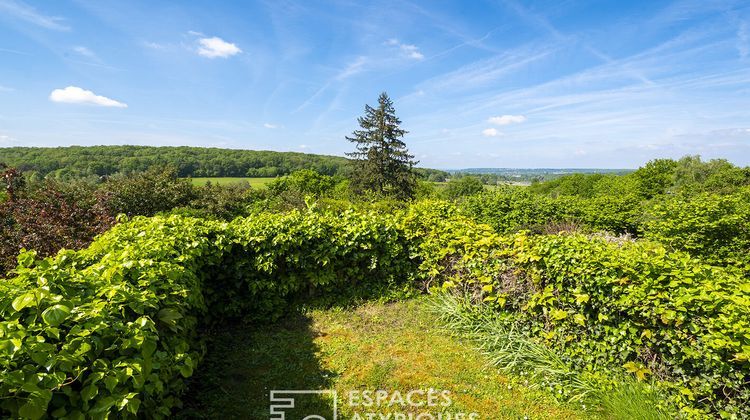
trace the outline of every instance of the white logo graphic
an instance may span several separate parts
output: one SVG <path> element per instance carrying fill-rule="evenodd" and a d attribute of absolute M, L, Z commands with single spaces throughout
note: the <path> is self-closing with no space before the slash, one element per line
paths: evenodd
<path fill-rule="evenodd" d="M 302 418 L 302 420 L 337 420 L 337 393 L 333 390 L 271 390 L 270 395 L 270 420 L 297 420 L 295 419 L 287 419 L 284 409 L 291 409 L 295 407 L 295 396 L 300 395 L 331 395 L 333 399 L 333 417 L 329 419 L 317 414 L 309 414 Z"/>

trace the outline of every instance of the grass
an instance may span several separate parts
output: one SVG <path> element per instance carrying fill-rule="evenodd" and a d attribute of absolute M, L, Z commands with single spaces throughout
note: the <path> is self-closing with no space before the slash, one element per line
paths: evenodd
<path fill-rule="evenodd" d="M 485 356 L 446 334 L 439 326 L 439 320 L 429 309 L 423 298 L 392 304 L 371 303 L 351 309 L 313 310 L 301 315 L 292 316 L 276 324 L 252 327 L 234 326 L 211 335 L 207 359 L 191 381 L 182 418 L 269 418 L 269 394 L 271 389 L 334 389 L 338 396 L 339 419 L 366 418 L 366 414 L 405 414 L 432 413 L 477 413 L 479 419 L 563 418 L 567 419 L 584 418 L 586 414 L 561 405 L 544 392 L 526 387 L 519 381 L 500 374 Z M 431 389 L 449 391 L 450 405 L 427 408 L 396 404 L 389 407 L 387 403 L 372 407 L 350 406 L 349 392 L 385 390 L 392 399 L 398 391 L 404 395 L 411 390 Z M 287 418 L 294 419 L 315 413 L 331 419 L 332 399 L 326 395 L 297 398 L 297 408 L 287 411 Z"/>
<path fill-rule="evenodd" d="M 556 391 L 561 399 L 593 407 L 605 418 L 612 419 L 666 420 L 674 417 L 666 412 L 664 407 L 660 407 L 659 397 L 649 384 L 635 380 L 632 376 L 608 375 L 608 382 L 605 386 L 595 377 L 571 369 L 560 357 L 548 348 L 523 334 L 508 327 L 491 309 L 472 304 L 465 299 L 451 294 L 439 294 L 431 299 L 429 303 L 432 311 L 437 314 L 448 332 L 467 338 L 502 371 L 529 378 L 529 386 L 549 389 L 551 393 Z"/>
<path fill-rule="evenodd" d="M 228 185 L 241 183 L 245 182 L 249 183 L 252 188 L 260 188 L 277 178 L 271 177 L 261 177 L 257 178 L 243 177 L 197 177 L 195 178 L 189 178 L 194 186 L 202 186 L 209 182 L 220 185 Z"/>

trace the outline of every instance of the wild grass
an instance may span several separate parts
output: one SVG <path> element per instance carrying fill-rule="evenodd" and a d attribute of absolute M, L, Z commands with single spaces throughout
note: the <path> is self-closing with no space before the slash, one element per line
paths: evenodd
<path fill-rule="evenodd" d="M 436 313 L 445 329 L 468 340 L 491 360 L 494 366 L 504 372 L 525 378 L 528 387 L 545 389 L 561 400 L 579 404 L 582 409 L 592 409 L 605 418 L 620 419 L 661 420 L 675 417 L 660 407 L 659 399 L 651 385 L 626 376 L 608 374 L 605 383 L 600 376 L 574 371 L 556 353 L 512 327 L 510 323 L 494 310 L 475 304 L 462 297 L 447 293 L 437 293 L 430 301 L 430 309 Z"/>
<path fill-rule="evenodd" d="M 530 389 L 498 372 L 480 352 L 444 333 L 437 318 L 428 308 L 424 299 L 419 298 L 393 303 L 371 302 L 353 307 L 324 309 L 311 309 L 269 325 L 236 325 L 218 332 L 210 341 L 207 359 L 191 381 L 189 394 L 185 397 L 186 407 L 180 417 L 193 419 L 268 418 L 269 391 L 273 389 L 333 389 L 339 396 L 339 419 L 360 418 L 399 419 L 389 414 L 408 412 L 415 418 L 419 412 L 430 411 L 435 417 L 444 410 L 442 419 L 448 419 L 447 413 L 478 413 L 480 419 L 566 419 L 590 418 L 590 413 L 572 409 L 540 390 Z M 345 398 L 351 391 L 380 390 L 407 392 L 411 390 L 432 388 L 451 391 L 451 406 L 432 409 L 379 406 L 366 408 L 348 406 Z M 331 401 L 323 399 L 300 400 L 298 410 L 287 413 L 289 419 L 305 417 L 304 408 L 322 414 L 330 411 Z M 366 418 L 365 411 L 376 415 Z"/>

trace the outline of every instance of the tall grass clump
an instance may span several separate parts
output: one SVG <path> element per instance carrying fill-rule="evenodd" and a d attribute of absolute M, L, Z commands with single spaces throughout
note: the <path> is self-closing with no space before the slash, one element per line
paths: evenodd
<path fill-rule="evenodd" d="M 488 306 L 474 304 L 469 297 L 449 292 L 438 292 L 429 300 L 431 310 L 437 314 L 444 328 L 449 332 L 467 340 L 490 359 L 494 367 L 524 379 L 528 387 L 545 389 L 562 401 L 579 404 L 584 410 L 594 410 L 608 418 L 621 419 L 663 420 L 673 418 L 674 412 L 662 407 L 652 384 L 636 381 L 625 375 L 613 376 L 606 385 L 595 376 L 571 368 L 559 354 L 520 331 L 508 317 L 498 313 Z"/>

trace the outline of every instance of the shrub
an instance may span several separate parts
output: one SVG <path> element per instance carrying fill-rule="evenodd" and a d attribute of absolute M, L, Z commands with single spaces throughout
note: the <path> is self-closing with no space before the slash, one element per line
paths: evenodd
<path fill-rule="evenodd" d="M 265 318 L 278 316 L 289 302 L 305 300 L 328 293 L 329 298 L 365 295 L 408 281 L 413 266 L 393 219 L 352 211 L 337 215 L 293 212 L 287 215 L 261 215 L 228 224 L 178 216 L 141 218 L 117 226 L 81 252 L 61 251 L 56 257 L 38 260 L 32 252 L 20 255 L 17 276 L 0 284 L 0 412 L 5 416 L 39 418 L 45 416 L 72 418 L 120 416 L 168 417 L 184 387 L 183 378 L 191 376 L 205 350 L 197 328 L 230 317 Z"/>
<path fill-rule="evenodd" d="M 449 199 L 454 200 L 464 197 L 475 195 L 481 193 L 484 189 L 484 185 L 478 177 L 468 176 L 462 176 L 450 180 L 442 191 L 444 196 Z"/>
<path fill-rule="evenodd" d="M 750 398 L 747 382 L 750 369 L 750 285 L 737 271 L 708 265 L 682 252 L 671 252 L 653 242 L 616 241 L 579 234 L 541 235 L 498 235 L 489 225 L 477 224 L 446 202 L 428 201 L 386 214 L 348 210 L 336 213 L 311 211 L 285 214 L 259 214 L 227 223 L 179 216 L 139 217 L 113 228 L 82 252 L 62 251 L 55 257 L 39 260 L 31 252 L 20 255 L 17 276 L 0 283 L 0 411 L 4 416 L 41 417 L 169 416 L 171 407 L 178 406 L 185 378 L 191 375 L 205 351 L 199 328 L 233 318 L 264 319 L 278 317 L 289 305 L 381 295 L 387 290 L 403 294 L 422 288 L 459 289 L 496 310 L 505 324 L 557 354 L 570 371 L 585 371 L 587 379 L 607 390 L 611 377 L 630 373 L 638 380 L 652 378 L 666 405 L 678 406 L 684 415 L 747 416 Z"/>
<path fill-rule="evenodd" d="M 691 195 L 677 194 L 656 202 L 646 214 L 644 226 L 645 236 L 660 242 L 672 248 L 686 251 L 713 264 L 741 266 L 750 273 L 750 190 L 746 187 L 738 192 L 726 195 L 707 193 Z"/>
<path fill-rule="evenodd" d="M 615 241 L 578 234 L 501 236 L 493 233 L 488 226 L 477 225 L 458 215 L 451 207 L 434 203 L 426 203 L 412 208 L 405 218 L 405 227 L 414 248 L 411 252 L 422 257 L 420 271 L 424 283 L 462 291 L 478 302 L 493 305 L 510 328 L 524 333 L 552 349 L 571 367 L 594 375 L 596 381 L 606 388 L 608 379 L 619 373 L 631 373 L 638 379 L 653 379 L 664 398 L 665 406 L 677 406 L 685 417 L 712 415 L 744 417 L 750 404 L 750 389 L 747 384 L 750 367 L 750 305 L 748 281 L 737 271 L 709 265 L 683 252 L 669 252 L 661 245 L 646 241 Z"/>
<path fill-rule="evenodd" d="M 35 249 L 40 256 L 52 255 L 62 248 L 80 249 L 88 245 L 96 235 L 105 231 L 114 224 L 114 218 L 109 214 L 103 201 L 93 193 L 94 187 L 83 182 L 63 183 L 48 181 L 35 191 L 24 191 L 23 195 L 12 201 L 0 202 L 0 277 L 16 266 L 16 257 L 21 249 Z"/>
<path fill-rule="evenodd" d="M 107 181 L 99 191 L 104 196 L 110 213 L 115 214 L 123 213 L 129 216 L 140 215 L 150 216 L 160 212 L 188 205 L 196 196 L 195 190 L 189 180 L 177 178 L 177 171 L 173 168 L 153 168 L 144 172 L 132 174 L 127 176 L 114 176 Z"/>

